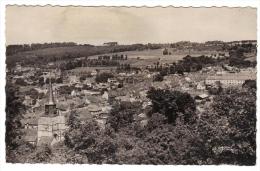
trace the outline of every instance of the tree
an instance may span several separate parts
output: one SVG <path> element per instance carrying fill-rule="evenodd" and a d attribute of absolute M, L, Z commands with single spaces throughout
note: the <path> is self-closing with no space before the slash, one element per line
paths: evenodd
<path fill-rule="evenodd" d="M 108 78 L 112 78 L 115 76 L 111 73 L 104 72 L 99 74 L 95 77 L 97 78 L 94 80 L 98 83 L 103 83 L 107 82 Z"/>
<path fill-rule="evenodd" d="M 187 160 L 191 155 L 190 152 L 195 150 L 197 147 L 193 145 L 197 138 L 197 134 L 191 128 L 186 125 L 176 125 L 176 126 L 162 122 L 158 122 L 156 127 L 147 132 L 145 136 L 141 138 L 120 136 L 120 144 L 128 145 L 126 146 L 130 148 L 124 148 L 119 150 L 116 158 L 119 164 L 153 164 L 155 165 L 160 164 L 198 164 L 191 159 Z M 133 142 L 127 141 L 128 139 L 133 140 Z"/>
<path fill-rule="evenodd" d="M 60 77 L 56 79 L 55 82 L 59 84 L 62 84 L 63 83 L 63 79 Z"/>
<path fill-rule="evenodd" d="M 43 86 L 45 84 L 44 79 L 43 77 L 39 77 L 39 78 L 38 82 L 40 86 Z"/>
<path fill-rule="evenodd" d="M 20 130 L 22 125 L 21 122 L 22 116 L 21 112 L 26 109 L 25 108 L 25 107 L 22 103 L 22 99 L 18 97 L 17 93 L 18 91 L 18 87 L 17 87 L 9 82 L 10 81 L 7 81 L 6 90 L 6 123 L 5 121 L 6 127 L 5 141 L 6 143 L 6 151 L 7 158 L 9 154 L 18 147 L 19 147 L 20 143 L 21 143 L 19 137 L 21 134 L 21 130 Z"/>
<path fill-rule="evenodd" d="M 82 75 L 81 77 L 80 75 L 80 81 L 82 82 L 86 80 L 87 76 L 86 75 Z"/>
<path fill-rule="evenodd" d="M 18 85 L 23 86 L 27 86 L 27 83 L 23 80 L 25 79 L 19 78 L 18 78 L 15 83 Z"/>
<path fill-rule="evenodd" d="M 33 99 L 37 99 L 40 95 L 40 94 L 36 89 L 32 88 L 30 90 L 26 92 L 26 95 L 28 95 Z"/>
<path fill-rule="evenodd" d="M 163 77 L 164 78 L 161 74 L 156 74 L 154 77 L 153 81 L 155 82 L 159 82 L 163 81 Z"/>
<path fill-rule="evenodd" d="M 151 88 L 148 92 L 147 97 L 152 100 L 153 108 L 153 112 L 156 113 L 156 112 L 160 113 L 164 115 L 168 118 L 168 122 L 171 123 L 175 123 L 176 119 L 178 118 L 186 123 L 191 122 L 193 117 L 192 114 L 196 112 L 195 111 L 196 108 L 194 99 L 187 93 L 184 93 L 177 91 L 164 90 Z"/>
<path fill-rule="evenodd" d="M 32 154 L 30 155 L 28 160 L 30 160 L 27 162 L 34 163 L 49 163 L 51 159 L 52 155 L 52 151 L 50 147 L 47 145 L 43 145 L 38 147 L 37 147 L 36 151 Z"/>
<path fill-rule="evenodd" d="M 107 120 L 107 125 L 108 125 L 112 128 L 117 132 L 121 129 L 126 127 L 133 123 L 134 119 L 134 115 L 138 113 L 138 108 L 140 108 L 139 104 L 133 104 L 129 102 L 125 102 L 125 103 L 116 104 L 113 108 Z"/>
<path fill-rule="evenodd" d="M 83 122 L 85 123 L 78 123 L 77 119 L 74 119 L 70 118 L 69 124 L 70 126 L 68 131 L 66 132 L 65 137 L 65 145 L 70 149 L 71 149 L 76 152 L 79 156 L 77 157 L 78 159 L 83 158 L 85 157 L 89 163 L 94 163 L 99 164 L 106 163 L 110 163 L 115 160 L 113 159 L 117 148 L 117 145 L 112 138 L 102 132 L 97 124 L 94 120 L 88 120 Z"/>
<path fill-rule="evenodd" d="M 246 80 L 242 86 L 242 87 L 246 87 L 252 89 L 256 89 L 256 81 L 254 80 Z"/>
<path fill-rule="evenodd" d="M 254 165 L 256 161 L 256 95 L 255 90 L 248 91 L 241 89 L 242 90 L 228 89 L 223 93 L 215 97 L 214 102 L 211 107 L 205 112 L 201 114 L 200 119 L 198 123 L 198 131 L 202 140 L 206 150 L 204 155 L 204 159 L 210 161 L 215 164 L 229 164 L 250 165 Z"/>

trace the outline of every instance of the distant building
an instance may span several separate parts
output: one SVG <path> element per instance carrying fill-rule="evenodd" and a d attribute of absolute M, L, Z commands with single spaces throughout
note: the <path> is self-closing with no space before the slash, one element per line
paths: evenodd
<path fill-rule="evenodd" d="M 99 73 L 95 70 L 94 70 L 91 72 L 91 76 L 95 76 Z"/>
<path fill-rule="evenodd" d="M 208 76 L 205 80 L 205 84 L 208 85 L 213 85 L 217 83 L 219 81 L 224 88 L 226 87 L 237 86 L 242 86 L 246 79 L 247 80 L 256 80 L 256 75 L 254 74 L 247 74 L 249 75 L 241 74 L 222 74 L 224 75 L 220 75 Z"/>
<path fill-rule="evenodd" d="M 257 40 L 242 40 L 240 41 L 234 41 L 226 43 L 230 46 L 243 45 L 253 44 L 251 45 L 255 46 L 257 45 Z"/>
<path fill-rule="evenodd" d="M 117 46 L 118 44 L 118 42 L 107 42 L 102 45 L 106 46 Z"/>

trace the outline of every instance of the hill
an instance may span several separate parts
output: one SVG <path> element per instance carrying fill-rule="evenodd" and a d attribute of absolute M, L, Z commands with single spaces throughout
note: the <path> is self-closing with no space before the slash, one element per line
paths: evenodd
<path fill-rule="evenodd" d="M 34 50 L 20 51 L 11 55 L 7 55 L 6 61 L 7 65 L 11 65 L 17 62 L 24 62 L 28 63 L 35 62 L 36 59 L 38 62 L 42 62 L 44 63 L 53 61 L 71 59 L 71 58 L 86 57 L 94 55 L 109 53 L 136 50 L 142 50 L 148 47 L 145 46 L 147 45 L 136 44 L 132 44 L 134 45 L 130 45 L 108 46 L 95 46 L 83 45 L 79 45 L 60 47 L 51 47 L 38 49 Z"/>

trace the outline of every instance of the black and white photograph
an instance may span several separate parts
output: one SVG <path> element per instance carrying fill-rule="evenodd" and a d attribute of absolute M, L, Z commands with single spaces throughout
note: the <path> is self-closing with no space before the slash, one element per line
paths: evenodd
<path fill-rule="evenodd" d="M 5 45 L 6 51 L 5 66 L 5 100 L 5 155 L 6 163 L 49 164 L 146 165 L 219 165 L 256 166 L 256 132 L 257 46 L 257 8 L 251 7 L 169 7 L 100 6 L 6 5 L 5 10 Z"/>

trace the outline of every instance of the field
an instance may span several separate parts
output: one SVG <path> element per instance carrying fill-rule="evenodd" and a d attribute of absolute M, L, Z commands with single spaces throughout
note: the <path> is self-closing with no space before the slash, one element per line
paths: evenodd
<path fill-rule="evenodd" d="M 42 57 L 42 59 L 48 58 L 50 62 L 52 57 L 57 59 L 55 60 L 66 60 L 75 58 L 80 57 L 87 57 L 90 59 L 97 59 L 99 55 L 110 55 L 116 54 L 120 55 L 122 54 L 128 56 L 128 60 L 121 61 L 120 63 L 125 64 L 129 64 L 132 66 L 141 67 L 149 65 L 152 65 L 157 62 L 164 63 L 170 63 L 175 62 L 180 60 L 184 57 L 188 55 L 193 56 L 210 55 L 219 53 L 218 51 L 212 50 L 205 50 L 201 51 L 199 50 L 185 49 L 179 50 L 171 48 L 167 48 L 170 55 L 163 55 L 163 48 L 159 49 L 149 50 L 151 49 L 143 50 L 137 50 L 120 52 L 114 53 L 109 53 L 116 49 L 125 48 L 124 50 L 131 46 L 123 45 L 125 46 L 106 47 L 108 46 L 82 46 L 62 47 L 58 47 L 41 49 L 24 52 L 20 52 L 14 55 L 7 57 L 7 63 L 13 63 L 13 60 L 16 61 L 22 60 L 25 57 L 36 57 Z"/>
<path fill-rule="evenodd" d="M 58 47 L 41 49 L 29 51 L 17 53 L 16 56 L 28 56 L 32 57 L 41 56 L 63 56 L 70 55 L 71 57 L 80 56 L 87 56 L 99 53 L 105 53 L 109 51 L 110 51 L 110 49 L 109 47 L 101 46 L 92 47 L 88 46 L 73 46 L 71 47 Z"/>
<path fill-rule="evenodd" d="M 180 50 L 178 51 L 174 49 L 170 48 L 169 47 L 169 52 L 171 52 L 171 55 L 163 55 L 163 49 L 148 50 L 138 51 L 128 51 L 116 53 L 106 53 L 103 55 L 108 55 L 110 56 L 114 54 L 122 55 L 120 54 L 127 55 L 129 60 L 121 62 L 124 63 L 130 64 L 133 66 L 145 66 L 154 64 L 154 63 L 159 61 L 161 63 L 170 63 L 175 62 L 180 60 L 184 57 L 188 55 L 193 56 L 209 55 L 217 53 L 216 51 L 206 51 Z M 97 59 L 99 55 L 92 55 L 94 56 L 89 56 L 90 59 Z"/>

